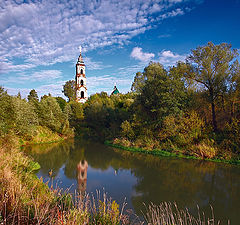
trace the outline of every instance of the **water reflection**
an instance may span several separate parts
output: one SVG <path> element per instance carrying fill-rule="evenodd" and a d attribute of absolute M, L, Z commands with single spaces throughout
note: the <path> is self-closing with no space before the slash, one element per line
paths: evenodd
<path fill-rule="evenodd" d="M 77 168 L 78 176 L 77 176 L 79 192 L 82 193 L 84 193 L 86 191 L 87 183 L 87 172 L 88 164 L 86 160 L 80 160 L 80 161 L 77 166 Z"/>
<path fill-rule="evenodd" d="M 193 212 L 197 205 L 205 211 L 209 211 L 209 203 L 213 206 L 216 217 L 223 219 L 230 218 L 233 224 L 238 224 L 238 215 L 240 211 L 240 169 L 239 167 L 196 160 L 185 160 L 170 158 L 157 158 L 153 156 L 140 154 L 135 154 L 113 149 L 97 143 L 75 140 L 71 140 L 59 144 L 35 146 L 29 147 L 26 151 L 34 157 L 34 159 L 40 163 L 41 169 L 37 175 L 47 179 L 48 177 L 48 171 L 52 169 L 55 177 L 54 182 L 61 181 L 60 187 L 67 188 L 72 185 L 72 191 L 77 190 L 82 191 L 93 192 L 97 189 L 105 188 L 109 195 L 121 203 L 126 196 L 128 201 L 129 207 L 133 207 L 136 213 L 139 214 L 144 210 L 143 202 L 147 203 L 152 202 L 157 204 L 164 201 L 176 202 L 181 207 L 188 207 Z"/>

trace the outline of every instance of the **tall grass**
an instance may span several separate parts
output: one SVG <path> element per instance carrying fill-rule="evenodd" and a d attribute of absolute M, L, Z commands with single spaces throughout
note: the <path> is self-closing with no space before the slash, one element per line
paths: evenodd
<path fill-rule="evenodd" d="M 212 214 L 211 218 L 206 218 L 203 212 L 201 214 L 198 207 L 198 215 L 199 216 L 195 217 L 189 213 L 188 209 L 179 209 L 176 203 L 172 204 L 170 203 L 164 202 L 159 205 L 157 205 L 151 204 L 146 207 L 147 208 L 147 212 L 144 216 L 145 220 L 146 221 L 148 225 L 220 225 L 220 221 L 216 220 L 214 217 L 213 208 L 211 207 Z M 228 221 L 228 225 L 230 224 L 230 221 Z"/>
<path fill-rule="evenodd" d="M 111 225 L 124 224 L 131 224 L 128 216 L 126 215 L 124 210 L 125 204 L 120 208 L 116 202 L 106 196 L 106 194 L 98 192 L 97 197 L 91 196 L 87 194 L 76 194 L 74 197 L 67 193 L 63 193 L 63 195 L 59 189 L 50 188 L 34 175 L 34 171 L 37 167 L 36 164 L 19 150 L 12 147 L 11 148 L 9 143 L 5 143 L 8 147 L 0 147 L 0 224 L 8 225 L 11 224 L 57 224 L 61 225 L 74 224 L 107 224 Z"/>

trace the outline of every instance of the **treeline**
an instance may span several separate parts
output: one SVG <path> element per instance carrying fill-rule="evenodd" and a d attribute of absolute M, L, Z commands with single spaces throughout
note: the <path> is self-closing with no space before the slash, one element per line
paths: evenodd
<path fill-rule="evenodd" d="M 239 157 L 240 149 L 240 67 L 237 58 L 238 52 L 228 44 L 215 45 L 210 42 L 205 46 L 199 47 L 195 50 L 187 57 L 185 62 L 179 62 L 174 66 L 165 69 L 160 63 L 150 62 L 143 72 L 137 72 L 130 93 L 109 96 L 103 92 L 99 94 L 92 95 L 84 105 L 80 105 L 81 110 L 80 117 L 75 122 L 74 128 L 81 133 L 88 134 L 92 137 L 97 137 L 103 140 L 114 140 L 113 143 L 131 147 L 143 148 L 148 150 L 157 149 L 165 150 L 173 153 L 206 158 L 217 158 L 231 160 Z M 66 88 L 72 85 L 64 85 L 64 93 L 71 99 Z"/>
<path fill-rule="evenodd" d="M 0 86 L 0 138 L 1 142 L 3 142 L 11 137 L 16 138 L 23 144 L 27 142 L 30 143 L 35 143 L 56 141 L 62 138 L 72 136 L 73 134 L 73 129 L 69 127 L 69 122 L 68 113 L 64 111 L 64 105 L 67 102 L 63 99 L 58 97 L 57 98 L 50 96 L 43 96 L 39 102 L 37 93 L 35 90 L 31 90 L 28 96 L 28 100 L 22 99 L 20 93 L 16 96 L 11 96 Z"/>

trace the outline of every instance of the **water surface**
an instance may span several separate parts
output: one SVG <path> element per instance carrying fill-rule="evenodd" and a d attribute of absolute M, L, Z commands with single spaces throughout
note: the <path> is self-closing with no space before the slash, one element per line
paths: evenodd
<path fill-rule="evenodd" d="M 192 213 L 196 213 L 197 204 L 206 214 L 210 214 L 210 205 L 213 205 L 215 217 L 221 220 L 223 224 L 227 224 L 227 219 L 231 219 L 231 224 L 238 225 L 240 216 L 240 167 L 220 163 L 206 162 L 199 160 L 192 160 L 151 156 L 138 153 L 132 153 L 112 148 L 95 142 L 79 140 L 70 140 L 60 143 L 30 146 L 26 147 L 26 152 L 31 155 L 42 166 L 36 176 L 42 177 L 44 181 L 49 181 L 49 171 L 53 171 L 53 183 L 64 189 L 70 188 L 70 192 L 80 191 L 95 192 L 104 188 L 105 192 L 120 203 L 127 199 L 128 207 L 132 208 L 138 215 L 141 215 L 141 211 L 145 209 L 143 203 L 148 203 L 152 202 L 158 204 L 164 201 L 177 203 L 179 207 L 187 207 Z"/>

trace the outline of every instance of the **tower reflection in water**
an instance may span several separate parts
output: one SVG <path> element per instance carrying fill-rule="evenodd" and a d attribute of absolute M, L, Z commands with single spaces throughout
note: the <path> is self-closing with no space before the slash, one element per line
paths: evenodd
<path fill-rule="evenodd" d="M 86 191 L 87 181 L 87 174 L 88 162 L 86 160 L 82 160 L 78 163 L 77 168 L 78 176 L 77 176 L 79 192 L 82 193 L 84 193 Z"/>

